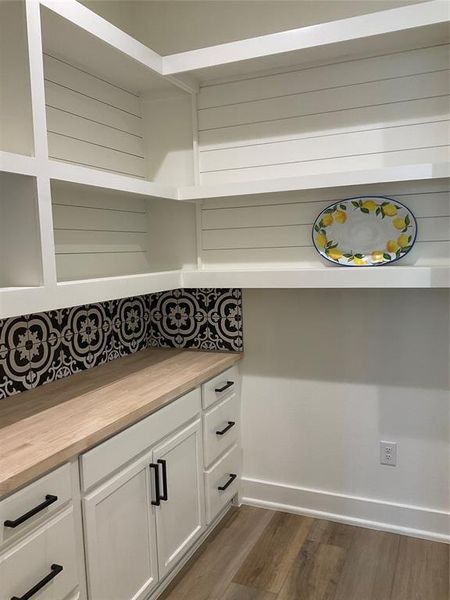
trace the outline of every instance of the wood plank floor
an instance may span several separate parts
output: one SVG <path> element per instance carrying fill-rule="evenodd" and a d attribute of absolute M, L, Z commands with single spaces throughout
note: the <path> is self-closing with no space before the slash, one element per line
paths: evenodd
<path fill-rule="evenodd" d="M 244 506 L 238 509 L 233 508 L 163 594 L 160 600 L 449 600 L 449 545 L 289 514 Z"/>

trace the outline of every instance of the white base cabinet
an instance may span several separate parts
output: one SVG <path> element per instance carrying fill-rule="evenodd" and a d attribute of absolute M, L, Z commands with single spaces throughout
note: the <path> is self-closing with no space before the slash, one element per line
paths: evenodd
<path fill-rule="evenodd" d="M 156 539 L 154 519 L 151 503 L 152 495 L 149 466 L 152 456 L 147 455 L 116 475 L 83 500 L 83 506 L 85 530 L 85 543 L 88 573 L 88 595 L 93 600 L 139 600 L 146 597 L 158 581 L 156 549 Z"/>
<path fill-rule="evenodd" d="M 164 578 L 167 574 L 202 533 L 204 529 L 204 491 L 202 481 L 202 472 L 203 468 L 201 434 L 201 421 L 200 418 L 156 448 L 153 454 L 153 465 L 155 465 L 155 476 L 160 479 L 158 487 L 160 492 L 159 506 L 155 506 L 158 547 L 159 575 L 160 579 Z"/>

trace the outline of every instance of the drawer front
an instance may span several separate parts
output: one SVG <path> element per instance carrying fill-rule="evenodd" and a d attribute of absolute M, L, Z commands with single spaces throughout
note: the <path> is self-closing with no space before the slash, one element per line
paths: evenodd
<path fill-rule="evenodd" d="M 73 510 L 70 508 L 50 523 L 42 527 L 0 557 L 0 579 L 1 583 L 0 600 L 9 600 L 14 597 L 21 598 L 34 588 L 38 588 L 32 597 L 41 600 L 63 600 L 71 594 L 75 594 L 78 583 L 76 546 L 75 540 Z"/>
<path fill-rule="evenodd" d="M 202 402 L 203 408 L 208 408 L 219 400 L 223 400 L 235 393 L 240 394 L 240 378 L 238 366 L 235 366 L 215 377 L 202 385 Z"/>
<path fill-rule="evenodd" d="M 44 476 L 38 480 L 0 502 L 0 547 L 5 543 L 16 539 L 36 526 L 42 523 L 72 499 L 71 472 L 70 464 L 66 464 Z"/>
<path fill-rule="evenodd" d="M 87 490 L 127 464 L 134 458 L 187 422 L 195 417 L 201 411 L 200 389 L 197 388 L 175 400 L 163 408 L 89 451 L 80 457 L 82 489 Z"/>
<path fill-rule="evenodd" d="M 208 466 L 213 462 L 239 439 L 240 419 L 240 402 L 239 395 L 234 392 L 228 398 L 216 405 L 204 414 L 204 451 L 205 465 Z"/>
<path fill-rule="evenodd" d="M 209 524 L 232 498 L 237 493 L 241 469 L 241 450 L 239 446 L 235 445 L 226 453 L 224 457 L 209 470 L 205 472 L 206 501 L 207 507 L 207 523 Z"/>

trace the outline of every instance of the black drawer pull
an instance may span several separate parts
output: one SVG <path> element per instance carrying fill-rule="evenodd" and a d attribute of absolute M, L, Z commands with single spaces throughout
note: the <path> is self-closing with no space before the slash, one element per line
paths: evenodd
<path fill-rule="evenodd" d="M 22 596 L 21 597 L 13 596 L 10 600 L 28 600 L 48 583 L 56 577 L 63 570 L 63 566 L 56 564 L 51 564 L 51 572 L 47 575 L 40 581 Z"/>
<path fill-rule="evenodd" d="M 23 515 L 14 520 L 8 520 L 4 521 L 4 527 L 15 528 L 30 518 L 46 508 L 58 500 L 58 497 L 54 495 L 45 495 L 45 501 L 40 504 Z"/>
<path fill-rule="evenodd" d="M 218 431 L 216 431 L 216 435 L 221 436 L 228 432 L 231 428 L 235 426 L 236 423 L 233 421 L 228 421 L 228 422 L 227 426 L 223 429 Z"/>
<path fill-rule="evenodd" d="M 219 388 L 215 388 L 215 392 L 217 393 L 220 393 L 224 391 L 234 385 L 234 381 L 227 381 L 225 385 L 223 387 Z"/>
<path fill-rule="evenodd" d="M 157 463 L 161 464 L 162 468 L 163 488 L 163 493 L 160 497 L 160 500 L 166 501 L 168 500 L 168 496 L 167 475 L 167 470 L 166 461 L 162 459 L 158 459 Z"/>
<path fill-rule="evenodd" d="M 228 481 L 222 486 L 219 486 L 218 489 L 219 491 L 223 491 L 227 489 L 233 482 L 237 477 L 237 474 L 230 473 Z"/>
<path fill-rule="evenodd" d="M 158 464 L 152 463 L 150 465 L 150 469 L 154 470 L 155 474 L 155 495 L 156 499 L 151 501 L 151 504 L 155 506 L 160 506 L 160 502 L 161 498 L 160 493 L 159 470 Z"/>

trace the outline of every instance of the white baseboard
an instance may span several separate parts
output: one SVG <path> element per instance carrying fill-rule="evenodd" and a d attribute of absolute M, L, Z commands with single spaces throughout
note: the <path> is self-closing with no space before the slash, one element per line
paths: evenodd
<path fill-rule="evenodd" d="M 416 506 L 382 501 L 370 498 L 340 494 L 321 490 L 298 487 L 274 482 L 248 478 L 242 478 L 241 500 L 243 504 L 267 508 L 374 529 L 440 542 L 450 543 L 450 512 L 442 511 Z"/>

